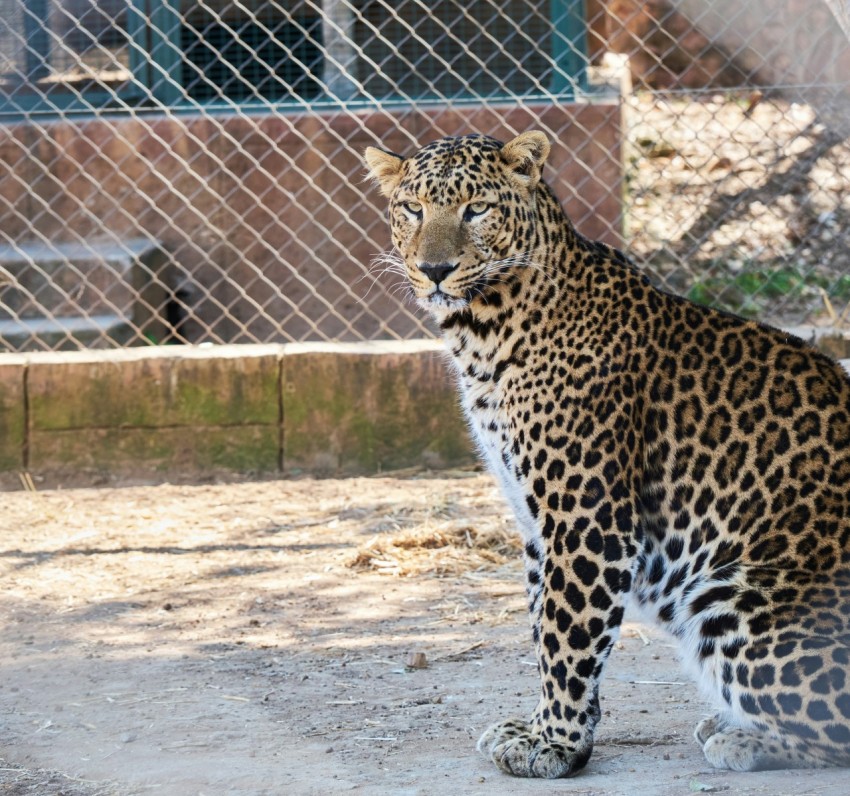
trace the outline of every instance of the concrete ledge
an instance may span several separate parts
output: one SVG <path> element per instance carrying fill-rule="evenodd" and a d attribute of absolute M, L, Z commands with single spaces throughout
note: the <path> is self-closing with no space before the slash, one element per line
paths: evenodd
<path fill-rule="evenodd" d="M 26 456 L 25 444 L 26 440 L 27 412 L 26 389 L 26 367 L 27 361 L 25 356 L 9 354 L 0 357 L 0 472 L 17 470 L 21 468 Z"/>
<path fill-rule="evenodd" d="M 106 428 L 83 429 L 30 433 L 30 473 L 67 483 L 85 482 L 118 479 L 146 479 L 169 480 L 235 473 L 258 475 L 276 472 L 279 468 L 279 432 L 275 426 L 244 425 L 236 427 Z"/>
<path fill-rule="evenodd" d="M 284 413 L 283 469 L 286 474 L 377 472 L 418 465 L 438 469 L 472 460 L 470 445 L 439 342 L 413 341 L 406 343 L 385 343 L 325 345 L 305 344 L 286 346 L 283 362 L 283 399 Z"/>
<path fill-rule="evenodd" d="M 412 341 L 408 343 L 312 344 L 133 348 L 124 350 L 25 354 L 0 357 L 0 487 L 18 487 L 18 473 L 28 472 L 39 482 L 68 485 L 128 481 L 194 480 L 214 476 L 298 474 L 335 475 L 366 474 L 418 465 L 434 468 L 467 465 L 475 459 L 437 341 Z"/>
<path fill-rule="evenodd" d="M 850 330 L 845 331 L 829 327 L 819 327 L 808 325 L 807 326 L 787 327 L 787 331 L 804 340 L 828 355 L 841 361 L 846 359 L 850 362 Z"/>
<path fill-rule="evenodd" d="M 367 474 L 415 466 L 437 469 L 471 465 L 476 459 L 457 401 L 453 381 L 443 360 L 442 346 L 437 340 L 335 344 L 315 343 L 250 346 L 137 348 L 128 350 L 0 355 L 0 488 L 20 488 L 19 474 L 30 473 L 37 483 L 71 485 L 135 481 L 184 481 L 223 476 Z M 850 358 L 842 362 L 850 374 Z"/>
<path fill-rule="evenodd" d="M 274 426 L 279 423 L 278 389 L 281 353 L 275 346 L 234 347 L 183 350 L 174 348 L 131 349 L 113 352 L 88 352 L 66 356 L 54 354 L 33 359 L 29 364 L 28 390 L 30 405 L 30 428 L 35 432 L 98 428 L 214 427 L 253 424 Z M 56 400 L 59 395 L 67 396 L 67 400 Z"/>

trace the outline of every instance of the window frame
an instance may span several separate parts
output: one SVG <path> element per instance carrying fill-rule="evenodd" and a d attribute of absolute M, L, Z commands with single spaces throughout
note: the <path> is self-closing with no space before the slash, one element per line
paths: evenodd
<path fill-rule="evenodd" d="M 373 107 L 408 107 L 414 102 L 423 106 L 445 104 L 446 98 L 438 96 L 386 96 L 377 100 L 361 96 L 342 100 L 325 94 L 313 98 L 267 99 L 262 97 L 237 99 L 227 97 L 199 100 L 191 99 L 182 86 L 182 61 L 179 37 L 180 23 L 179 0 L 127 0 L 127 38 L 129 50 L 130 79 L 120 88 L 87 89 L 82 93 L 70 86 L 63 91 L 52 91 L 48 96 L 34 85 L 18 96 L 0 95 L 0 121 L 12 121 L 36 115 L 49 117 L 152 112 L 197 113 L 276 112 L 322 110 L 361 110 Z M 573 101 L 584 93 L 586 86 L 586 40 L 588 28 L 583 0 L 542 0 L 540 8 L 548 6 L 548 16 L 552 24 L 552 45 L 550 53 L 554 68 L 545 94 L 527 93 L 520 96 L 527 102 Z M 28 0 L 24 28 L 29 43 L 34 38 L 45 54 L 50 46 L 47 26 L 50 0 Z M 465 106 L 515 99 L 517 95 L 489 95 L 485 98 L 470 94 L 451 98 L 452 105 Z M 42 36 L 33 28 L 34 18 L 44 19 Z"/>
<path fill-rule="evenodd" d="M 108 87 L 89 89 L 82 92 L 70 86 L 62 90 L 54 90 L 47 94 L 32 84 L 16 95 L 0 94 L 0 118 L 23 117 L 34 114 L 61 115 L 75 112 L 90 113 L 115 109 L 122 110 L 134 107 L 145 94 L 144 82 L 139 77 L 146 67 L 148 60 L 139 44 L 144 38 L 144 21 L 148 5 L 163 0 L 128 0 L 127 44 L 129 48 L 130 78 L 125 85 L 117 89 Z M 37 67 L 44 64 L 49 48 L 50 35 L 47 29 L 47 21 L 50 9 L 49 0 L 26 0 L 24 11 L 24 35 L 28 43 L 25 57 L 28 62 L 37 57 L 40 63 L 32 68 L 27 68 L 28 73 L 42 71 Z M 39 18 L 43 21 L 39 27 L 36 23 Z"/>

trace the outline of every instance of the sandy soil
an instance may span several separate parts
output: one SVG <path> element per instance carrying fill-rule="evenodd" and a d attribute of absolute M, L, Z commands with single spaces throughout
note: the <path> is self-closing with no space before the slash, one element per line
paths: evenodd
<path fill-rule="evenodd" d="M 707 707 L 681 673 L 670 641 L 638 623 L 628 622 L 607 673 L 596 749 L 588 769 L 573 781 L 520 781 L 501 775 L 473 749 L 479 733 L 493 719 L 530 712 L 537 692 L 515 546 L 501 501 L 484 475 L 450 478 L 327 480 L 5 493 L 0 526 L 3 632 L 0 655 L 0 795 L 174 794 L 180 796 L 239 794 L 675 794 L 705 792 L 847 796 L 850 778 L 846 771 L 737 774 L 709 770 L 690 732 Z"/>

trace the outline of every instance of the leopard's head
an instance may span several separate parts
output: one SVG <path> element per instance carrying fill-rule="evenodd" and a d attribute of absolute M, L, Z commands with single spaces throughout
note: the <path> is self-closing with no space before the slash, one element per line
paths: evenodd
<path fill-rule="evenodd" d="M 505 144 L 479 134 L 444 138 L 429 144 L 408 158 L 370 146 L 363 156 L 380 190 L 389 200 L 389 214 L 393 243 L 401 257 L 406 276 L 418 301 L 438 317 L 480 301 L 486 304 L 489 296 L 510 280 L 512 271 L 531 264 L 538 238 L 536 200 L 543 165 L 551 147 L 544 133 L 531 130 Z"/>

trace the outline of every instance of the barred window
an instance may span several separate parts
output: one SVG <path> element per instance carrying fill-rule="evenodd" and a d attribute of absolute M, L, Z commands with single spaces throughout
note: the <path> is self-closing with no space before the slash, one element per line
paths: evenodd
<path fill-rule="evenodd" d="M 242 2 L 237 6 L 225 0 L 209 0 L 202 4 L 182 0 L 179 41 L 183 57 L 180 73 L 180 82 L 190 98 L 198 100 L 215 99 L 222 96 L 238 100 L 257 98 L 280 100 L 293 96 L 315 99 L 322 91 L 323 56 L 322 51 L 322 21 L 318 6 L 305 2 L 288 3 L 285 7 L 276 2 Z"/>
<path fill-rule="evenodd" d="M 498 7 L 488 0 L 475 0 L 461 5 L 451 0 L 439 0 L 428 4 L 428 13 L 424 14 L 421 0 L 390 2 L 386 0 L 358 0 L 354 38 L 362 46 L 365 57 L 358 64 L 358 77 L 367 92 L 379 98 L 401 95 L 411 97 L 460 97 L 474 95 L 481 97 L 545 92 L 552 70 L 552 24 L 548 14 L 548 5 L 530 0 L 511 0 Z"/>
<path fill-rule="evenodd" d="M 477 98 L 561 94 L 572 91 L 580 81 L 585 27 L 580 0 L 552 3 L 539 0 L 507 0 L 499 6 L 485 0 L 263 0 L 0 0 L 0 113 L 140 106 L 178 106 L 304 103 Z"/>
<path fill-rule="evenodd" d="M 41 105 L 64 107 L 70 99 L 100 106 L 118 95 L 135 93 L 132 71 L 130 39 L 128 28 L 130 0 L 0 0 L 0 88 L 6 100 L 25 110 Z"/>

